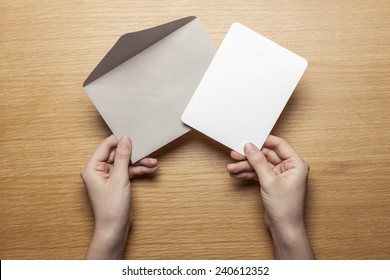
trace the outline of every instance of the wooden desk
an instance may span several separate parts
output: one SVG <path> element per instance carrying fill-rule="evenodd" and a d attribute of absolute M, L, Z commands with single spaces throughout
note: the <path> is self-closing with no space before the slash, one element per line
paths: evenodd
<path fill-rule="evenodd" d="M 93 230 L 93 217 L 79 172 L 99 142 L 111 133 L 82 89 L 83 81 L 121 34 L 150 27 L 189 15 L 197 15 L 204 24 L 217 47 L 233 21 L 241 22 L 308 59 L 309 67 L 274 129 L 273 134 L 283 137 L 311 164 L 306 215 L 309 236 L 318 259 L 390 259 L 390 150 L 389 146 L 390 38 L 390 2 L 386 0 L 364 1 L 289 1 L 110 1 L 4 1 L 0 3 L 0 208 L 0 259 L 83 259 Z M 263 213 L 257 183 L 232 180 L 224 169 L 230 161 L 228 149 L 196 132 L 192 131 L 157 152 L 161 170 L 156 178 L 134 180 L 134 223 L 125 257 L 135 259 L 274 259 L 272 243 L 263 221 Z"/>

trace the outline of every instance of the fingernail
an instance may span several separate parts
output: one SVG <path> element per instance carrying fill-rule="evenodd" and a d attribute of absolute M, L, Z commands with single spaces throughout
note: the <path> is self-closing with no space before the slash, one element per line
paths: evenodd
<path fill-rule="evenodd" d="M 254 144 L 250 143 L 246 143 L 244 147 L 244 151 L 246 155 L 252 155 L 258 151 L 258 149 Z"/>
<path fill-rule="evenodd" d="M 120 138 L 118 145 L 118 147 L 125 149 L 130 149 L 131 143 L 129 137 L 125 136 L 124 136 Z"/>

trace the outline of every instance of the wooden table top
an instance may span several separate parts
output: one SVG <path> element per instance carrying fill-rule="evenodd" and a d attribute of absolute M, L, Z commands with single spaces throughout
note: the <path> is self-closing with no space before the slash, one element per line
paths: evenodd
<path fill-rule="evenodd" d="M 309 60 L 309 67 L 273 130 L 272 134 L 285 138 L 311 166 L 306 211 L 308 234 L 318 259 L 390 259 L 390 120 L 389 116 L 390 68 L 390 2 L 386 0 L 306 1 L 279 0 L 275 1 L 109 1 L 16 1 L 2 0 L 0 7 L 0 259 L 84 259 L 93 229 L 93 216 L 79 172 L 99 142 L 111 133 L 82 88 L 82 82 L 122 34 L 151 27 L 190 15 L 197 15 L 205 26 L 212 40 L 219 46 L 231 23 L 237 20 Z M 154 153 L 161 165 L 157 177 L 133 180 L 134 223 L 130 235 L 125 258 L 134 259 L 274 259 L 271 239 L 263 220 L 263 212 L 257 183 L 234 180 L 228 176 L 226 165 L 231 162 L 228 149 L 194 130 Z"/>

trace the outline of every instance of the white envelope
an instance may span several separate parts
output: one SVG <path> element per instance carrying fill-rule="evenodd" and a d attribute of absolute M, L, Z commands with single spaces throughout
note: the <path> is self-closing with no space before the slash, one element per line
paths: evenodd
<path fill-rule="evenodd" d="M 301 77 L 307 66 L 306 60 L 239 23 L 234 23 L 228 32 L 186 109 L 182 117 L 183 122 L 236 151 L 243 154 L 243 147 L 245 143 L 252 142 L 260 148 L 269 134 Z"/>
<path fill-rule="evenodd" d="M 133 145 L 132 162 L 136 162 L 156 150 L 190 130 L 181 121 L 181 116 L 184 110 L 210 63 L 215 53 L 215 48 L 203 26 L 197 17 L 188 17 L 142 31 L 126 34 L 122 36 L 84 82 L 83 86 L 95 106 L 109 127 L 117 138 L 128 134 L 132 139 Z"/>

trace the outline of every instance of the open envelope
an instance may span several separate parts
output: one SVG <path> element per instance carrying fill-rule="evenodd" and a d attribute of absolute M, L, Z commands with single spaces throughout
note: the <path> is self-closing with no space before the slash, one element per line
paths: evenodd
<path fill-rule="evenodd" d="M 181 121 L 181 116 L 208 67 L 214 55 L 216 50 L 199 19 L 195 17 L 187 17 L 149 29 L 123 35 L 101 61 L 84 82 L 83 86 L 95 106 L 116 137 L 127 135 L 132 138 L 133 145 L 132 162 L 136 162 L 190 130 Z"/>

